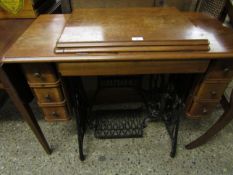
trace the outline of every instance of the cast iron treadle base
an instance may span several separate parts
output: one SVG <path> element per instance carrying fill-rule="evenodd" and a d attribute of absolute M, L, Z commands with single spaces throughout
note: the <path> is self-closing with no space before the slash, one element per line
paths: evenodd
<path fill-rule="evenodd" d="M 143 117 L 142 110 L 140 109 L 134 109 L 132 110 L 102 110 L 96 111 L 94 112 L 95 118 L 95 132 L 94 134 L 96 138 L 106 139 L 113 138 L 132 138 L 143 137 Z"/>

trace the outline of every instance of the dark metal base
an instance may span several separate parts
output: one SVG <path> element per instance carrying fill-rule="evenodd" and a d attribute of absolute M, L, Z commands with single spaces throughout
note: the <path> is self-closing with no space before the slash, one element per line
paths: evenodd
<path fill-rule="evenodd" d="M 81 80 L 81 78 L 70 78 L 69 82 L 68 87 L 70 90 L 70 95 L 69 97 L 71 102 L 72 112 L 76 119 L 77 129 L 78 140 L 79 156 L 81 161 L 85 161 L 85 157 L 83 151 L 83 145 L 84 135 L 86 130 L 87 116 L 87 108 L 86 99 L 84 91 Z"/>
<path fill-rule="evenodd" d="M 143 116 L 142 111 L 141 109 L 137 109 L 135 110 L 108 110 L 94 111 L 95 117 L 94 115 L 95 121 L 95 134 L 94 134 L 96 138 L 106 139 L 111 138 L 133 138 L 142 137 L 143 135 Z"/>
<path fill-rule="evenodd" d="M 118 138 L 139 137 L 143 137 L 143 128 L 146 127 L 148 121 L 163 121 L 171 139 L 171 149 L 170 156 L 174 157 L 176 153 L 177 142 L 180 118 L 183 107 L 183 102 L 185 98 L 185 93 L 183 89 L 189 89 L 188 86 L 177 84 L 177 82 L 183 82 L 179 75 L 171 78 L 165 75 L 160 75 L 155 79 L 151 77 L 151 87 L 146 91 L 139 87 L 141 79 L 137 77 L 131 80 L 127 77 L 127 80 L 116 77 L 112 80 L 108 78 L 99 79 L 98 89 L 96 93 L 97 94 L 99 89 L 116 87 L 121 88 L 127 86 L 138 90 L 140 96 L 142 96 L 142 100 L 146 107 L 148 114 L 147 118 L 143 118 L 140 111 L 131 109 L 114 111 L 104 110 L 94 111 L 92 107 L 94 104 L 88 106 L 86 99 L 85 92 L 82 85 L 81 78 L 70 78 L 70 91 L 72 95 L 70 97 L 72 104 L 73 115 L 76 116 L 80 161 L 85 159 L 83 152 L 83 141 L 87 123 L 91 124 L 95 131 L 95 137 L 100 138 Z M 90 109 L 90 114 L 95 114 L 93 115 L 87 115 L 87 109 Z"/>
<path fill-rule="evenodd" d="M 179 126 L 182 105 L 181 101 L 176 95 L 172 97 L 171 95 L 167 94 L 158 94 L 156 98 L 155 97 L 156 101 L 152 102 L 149 102 L 147 106 L 148 112 L 148 117 L 144 119 L 144 124 L 146 127 L 148 122 L 156 122 L 160 121 L 164 122 L 167 131 L 171 140 L 171 150 L 170 155 L 172 158 L 175 157 L 176 153 L 177 142 Z"/>

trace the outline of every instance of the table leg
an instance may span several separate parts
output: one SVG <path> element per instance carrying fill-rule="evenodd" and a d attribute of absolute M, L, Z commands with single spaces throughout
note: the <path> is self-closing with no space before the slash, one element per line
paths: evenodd
<path fill-rule="evenodd" d="M 8 77 L 7 74 L 1 66 L 0 68 L 0 78 L 6 91 L 16 107 L 19 111 L 24 120 L 27 122 L 31 129 L 34 133 L 40 143 L 46 152 L 47 154 L 51 154 L 52 151 L 51 150 L 42 132 L 40 127 L 37 122 L 30 107 L 28 103 L 24 103 L 23 101 L 18 94 L 17 90 L 15 88 Z"/>
<path fill-rule="evenodd" d="M 231 94 L 229 106 L 228 110 L 225 110 L 224 112 L 212 127 L 207 130 L 204 134 L 192 142 L 185 146 L 187 150 L 188 149 L 192 149 L 200 146 L 207 142 L 209 139 L 220 131 L 229 123 L 230 123 L 233 118 L 233 92 L 232 90 Z"/>
<path fill-rule="evenodd" d="M 85 92 L 84 92 L 82 84 L 82 81 L 80 77 L 73 77 L 69 78 L 69 89 L 71 93 L 70 95 L 72 112 L 76 119 L 77 133 L 78 139 L 79 157 L 82 162 L 83 160 L 84 162 L 85 158 L 83 151 L 83 145 L 84 137 L 86 129 L 86 119 L 87 115 L 86 110 L 86 105 L 84 101 L 84 97 L 83 96 Z"/>

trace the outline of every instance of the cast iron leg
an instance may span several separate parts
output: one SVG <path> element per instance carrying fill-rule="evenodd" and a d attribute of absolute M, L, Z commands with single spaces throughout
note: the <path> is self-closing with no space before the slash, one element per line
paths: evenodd
<path fill-rule="evenodd" d="M 76 118 L 77 122 L 77 128 L 78 140 L 79 152 L 79 156 L 81 161 L 84 161 L 85 159 L 83 152 L 83 146 L 84 132 L 82 126 L 79 124 L 78 119 L 79 118 Z"/>
<path fill-rule="evenodd" d="M 166 117 L 164 120 L 164 121 L 166 128 L 171 140 L 171 150 L 170 155 L 172 158 L 175 157 L 176 153 L 177 145 L 178 134 L 179 128 L 179 114 L 178 111 L 175 115 L 176 118 L 175 119 L 171 118 L 171 115 L 170 117 Z"/>
<path fill-rule="evenodd" d="M 83 95 L 82 88 L 83 88 L 81 84 L 79 83 L 82 83 L 80 79 L 81 78 L 71 78 L 70 85 L 71 92 L 72 96 L 71 101 L 72 99 L 72 105 L 73 113 L 76 119 L 77 131 L 78 140 L 79 154 L 80 160 L 84 162 L 85 158 L 83 151 L 83 142 L 86 126 L 86 107 L 85 102 L 82 96 L 80 95 Z M 81 103 L 82 101 L 82 105 Z"/>
<path fill-rule="evenodd" d="M 230 100 L 229 109 L 225 111 L 224 112 L 213 126 L 207 130 L 204 134 L 192 142 L 187 145 L 186 144 L 186 149 L 191 149 L 196 148 L 202 145 L 208 141 L 209 139 L 215 135 L 220 131 L 228 124 L 230 123 L 233 118 L 233 92 L 232 90 Z"/>
<path fill-rule="evenodd" d="M 177 117 L 177 120 L 173 129 L 172 134 L 172 139 L 171 137 L 172 142 L 172 146 L 170 155 L 172 158 L 175 157 L 177 148 L 177 142 L 179 127 L 179 117 Z"/>

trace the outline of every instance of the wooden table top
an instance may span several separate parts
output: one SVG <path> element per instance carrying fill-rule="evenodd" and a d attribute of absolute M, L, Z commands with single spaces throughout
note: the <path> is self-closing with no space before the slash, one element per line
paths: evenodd
<path fill-rule="evenodd" d="M 117 53 L 126 52 L 150 52 L 191 51 L 209 51 L 209 43 L 202 31 L 200 30 L 191 23 L 188 18 L 175 8 L 169 8 L 110 8 L 84 9 L 77 9 L 72 12 L 71 16 L 65 26 L 60 38 L 57 43 L 55 51 L 57 53 L 108 53 L 113 52 Z"/>
<path fill-rule="evenodd" d="M 17 39 L 29 26 L 33 21 L 35 19 L 1 19 L 0 22 L 0 57 L 0 61 L 5 52 Z"/>
<path fill-rule="evenodd" d="M 54 50 L 56 43 L 60 36 L 67 21 L 71 15 L 43 15 L 39 16 L 20 38 L 16 42 L 7 52 L 4 57 L 3 62 L 8 63 L 45 62 L 77 62 L 100 61 L 112 61 L 145 60 L 160 60 L 201 59 L 214 59 L 233 58 L 233 31 L 229 28 L 223 27 L 221 23 L 215 19 L 206 16 L 202 14 L 196 13 L 182 13 L 206 36 L 210 43 L 210 51 L 196 52 L 160 52 L 124 53 L 113 53 L 105 54 L 101 53 L 97 54 L 84 54 L 86 53 L 78 54 L 55 54 Z M 195 27 L 191 33 L 195 35 Z"/>
<path fill-rule="evenodd" d="M 63 43 L 78 42 L 121 42 L 128 41 L 126 42 L 134 41 L 134 39 L 140 39 L 143 41 L 162 41 L 187 40 L 206 39 L 203 33 L 199 32 L 197 28 L 179 11 L 175 8 L 98 8 L 96 9 L 75 9 L 72 14 L 65 27 L 60 39 L 59 39 L 58 43 L 65 42 Z"/>

